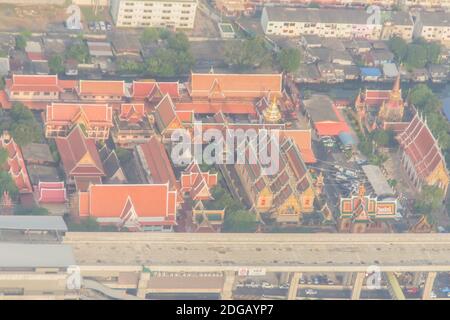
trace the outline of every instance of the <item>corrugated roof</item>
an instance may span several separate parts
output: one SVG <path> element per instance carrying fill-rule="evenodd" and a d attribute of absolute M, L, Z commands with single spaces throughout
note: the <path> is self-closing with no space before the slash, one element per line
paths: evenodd
<path fill-rule="evenodd" d="M 75 264 L 75 260 L 71 246 L 58 244 L 27 244 L 5 243 L 0 243 L 0 268 L 18 268 L 31 267 L 29 268 L 38 267 L 67 267 Z"/>
<path fill-rule="evenodd" d="M 387 181 L 381 170 L 378 166 L 372 165 L 364 165 L 366 166 L 362 166 L 362 168 L 369 181 L 377 196 L 388 195 L 394 195 L 394 191 L 393 190 Z"/>
<path fill-rule="evenodd" d="M 0 216 L 0 229 L 7 230 L 23 230 L 58 231 L 65 232 L 67 231 L 67 227 L 62 217 L 58 216 L 16 216 Z"/>

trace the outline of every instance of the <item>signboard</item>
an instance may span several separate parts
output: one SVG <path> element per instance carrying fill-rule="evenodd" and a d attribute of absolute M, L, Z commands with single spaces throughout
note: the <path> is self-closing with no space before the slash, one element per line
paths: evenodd
<path fill-rule="evenodd" d="M 266 275 L 266 269 L 264 268 L 240 268 L 238 271 L 238 276 L 262 276 Z"/>

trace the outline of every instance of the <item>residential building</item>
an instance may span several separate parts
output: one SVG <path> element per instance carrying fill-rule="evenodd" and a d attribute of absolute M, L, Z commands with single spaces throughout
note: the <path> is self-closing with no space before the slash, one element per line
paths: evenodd
<path fill-rule="evenodd" d="M 117 27 L 132 27 L 136 28 L 155 27 L 170 27 L 184 29 L 193 29 L 197 6 L 197 0 L 111 0 L 110 8 L 113 19 Z"/>
<path fill-rule="evenodd" d="M 435 8 L 450 8 L 450 0 L 402 0 L 405 5 L 407 6 L 414 7 Z"/>
<path fill-rule="evenodd" d="M 128 148 L 135 146 L 135 145 L 148 142 L 154 132 L 153 128 L 150 123 L 147 117 L 144 104 L 121 104 L 120 113 L 114 115 L 114 126 L 112 136 L 115 143 L 121 147 Z"/>
<path fill-rule="evenodd" d="M 421 37 L 429 41 L 438 41 L 448 46 L 450 45 L 450 14 L 447 12 L 434 12 L 420 11 L 416 16 L 416 36 Z"/>
<path fill-rule="evenodd" d="M 371 39 L 375 40 L 380 38 L 382 29 L 382 24 L 368 24 L 369 15 L 365 10 L 359 9 L 345 9 L 329 8 L 325 9 L 305 8 L 271 7 L 264 7 L 261 18 L 261 22 L 263 30 L 266 35 L 300 36 L 309 34 L 323 37 L 342 38 L 350 39 L 355 38 Z"/>
<path fill-rule="evenodd" d="M 388 16 L 383 25 L 381 37 L 382 40 L 389 40 L 391 37 L 396 36 L 401 38 L 407 41 L 411 41 L 413 37 L 414 31 L 414 23 L 412 18 L 409 12 L 401 11 L 386 11 L 387 16 Z"/>
<path fill-rule="evenodd" d="M 74 126 L 81 125 L 83 128 L 87 137 L 96 139 L 97 140 L 104 140 L 108 138 L 110 129 L 113 125 L 112 116 L 112 107 L 107 104 L 85 104 L 63 103 L 53 103 L 47 106 L 45 116 L 45 134 L 47 138 L 64 137 L 71 131 Z"/>
<path fill-rule="evenodd" d="M 417 112 L 404 131 L 396 137 L 400 145 L 401 155 L 401 164 L 409 178 L 417 190 L 421 190 L 422 186 L 427 185 L 433 185 L 442 189 L 446 195 L 449 182 L 449 175 L 446 167 L 446 163 L 437 140 L 433 135 L 426 122 Z"/>
<path fill-rule="evenodd" d="M 176 225 L 177 201 L 176 191 L 171 191 L 168 183 L 164 184 L 143 184 L 139 185 L 125 184 L 107 184 L 103 185 L 93 184 L 88 187 L 87 191 L 78 193 L 78 214 L 80 218 L 94 218 L 100 225 L 113 226 L 131 231 L 172 231 L 174 225 Z"/>

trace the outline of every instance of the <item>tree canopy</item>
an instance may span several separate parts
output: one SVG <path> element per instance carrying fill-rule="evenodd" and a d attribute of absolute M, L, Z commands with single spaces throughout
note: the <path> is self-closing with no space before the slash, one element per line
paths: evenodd
<path fill-rule="evenodd" d="M 64 67 L 64 60 L 62 56 L 58 55 L 53 55 L 48 61 L 49 68 L 51 73 L 56 74 L 58 74 L 64 72 L 65 68 Z"/>
<path fill-rule="evenodd" d="M 277 55 L 277 60 L 280 66 L 283 71 L 291 73 L 296 71 L 299 69 L 301 61 L 301 53 L 299 49 L 293 48 L 284 48 L 280 50 L 280 51 Z"/>
<path fill-rule="evenodd" d="M 18 194 L 18 189 L 11 177 L 9 173 L 5 171 L 0 171 L 0 197 L 2 196 L 5 191 L 7 191 L 12 199 L 13 199 L 17 198 Z"/>
<path fill-rule="evenodd" d="M 47 215 L 50 213 L 49 212 L 46 208 L 40 207 L 34 206 L 36 207 L 29 208 L 21 206 L 16 206 L 14 210 L 14 214 L 17 215 L 27 215 L 40 216 Z"/>
<path fill-rule="evenodd" d="M 235 69 L 243 71 L 260 67 L 264 64 L 271 61 L 271 55 L 269 51 L 266 46 L 264 39 L 260 37 L 253 38 L 240 41 L 231 41 L 226 44 L 224 52 L 225 62 L 231 67 Z"/>
<path fill-rule="evenodd" d="M 423 186 L 421 192 L 419 196 L 416 200 L 414 206 L 416 213 L 425 214 L 430 214 L 441 208 L 444 195 L 443 190 L 436 186 Z"/>
<path fill-rule="evenodd" d="M 428 42 L 425 40 L 420 38 L 409 44 L 404 40 L 400 37 L 394 36 L 388 41 L 389 49 L 394 53 L 396 61 L 400 63 L 404 63 L 409 69 L 418 68 L 422 68 L 429 63 L 438 63 L 441 50 L 441 45 L 436 42 Z"/>
<path fill-rule="evenodd" d="M 82 39 L 78 39 L 72 43 L 69 47 L 66 53 L 66 57 L 69 59 L 73 59 L 77 61 L 79 63 L 88 63 L 90 58 L 89 51 L 88 47 L 87 46 Z"/>
<path fill-rule="evenodd" d="M 255 232 L 258 224 L 257 219 L 255 214 L 246 210 L 240 210 L 236 211 L 231 211 L 226 213 L 225 216 L 224 227 L 224 231 L 229 232 Z"/>
<path fill-rule="evenodd" d="M 187 74 L 194 64 L 195 60 L 190 50 L 190 44 L 187 36 L 181 32 L 171 33 L 165 35 L 165 46 L 157 48 L 154 53 L 146 62 L 146 71 L 150 76 L 171 77 L 181 74 Z M 161 38 L 161 31 L 160 36 Z"/>
<path fill-rule="evenodd" d="M 42 135 L 42 128 L 36 120 L 33 114 L 27 107 L 20 103 L 14 103 L 10 113 L 12 121 L 7 128 L 17 144 L 21 146 L 24 146 L 32 142 L 38 142 Z"/>

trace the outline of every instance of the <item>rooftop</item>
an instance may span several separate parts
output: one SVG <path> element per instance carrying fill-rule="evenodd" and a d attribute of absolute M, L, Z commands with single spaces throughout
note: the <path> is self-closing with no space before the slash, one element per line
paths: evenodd
<path fill-rule="evenodd" d="M 0 268 L 17 268 L 54 267 L 63 268 L 76 264 L 71 246 L 58 244 L 22 244 L 0 243 L 0 255 L 3 259 L 0 259 Z"/>
<path fill-rule="evenodd" d="M 0 229 L 7 230 L 28 230 L 51 231 L 58 231 L 65 232 L 67 231 L 67 227 L 62 217 L 58 216 L 18 216 L 14 215 L 10 216 L 4 216 L 0 215 Z"/>

